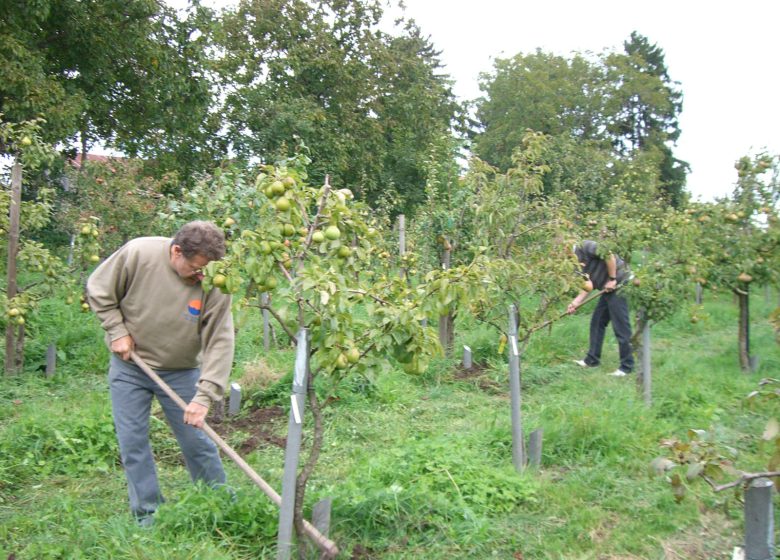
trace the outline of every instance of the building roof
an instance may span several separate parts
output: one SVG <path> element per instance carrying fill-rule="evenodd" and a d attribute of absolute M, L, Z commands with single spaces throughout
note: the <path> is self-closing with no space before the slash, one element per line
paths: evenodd
<path fill-rule="evenodd" d="M 119 156 L 97 155 L 99 154 L 86 153 L 86 162 L 105 163 L 115 162 L 120 163 L 128 161 L 130 159 Z M 82 165 L 83 157 L 83 153 L 78 153 L 70 162 L 75 168 L 79 169 Z"/>

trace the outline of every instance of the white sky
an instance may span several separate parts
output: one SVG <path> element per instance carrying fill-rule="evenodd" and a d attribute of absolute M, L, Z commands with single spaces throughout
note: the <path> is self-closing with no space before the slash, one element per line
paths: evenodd
<path fill-rule="evenodd" d="M 694 198 L 709 200 L 730 194 L 736 179 L 734 163 L 739 157 L 767 150 L 772 154 L 780 154 L 780 2 L 776 0 L 707 1 L 679 0 L 636 1 L 632 0 L 405 0 L 407 18 L 413 18 L 439 51 L 446 71 L 455 80 L 454 91 L 462 100 L 479 97 L 478 75 L 492 69 L 494 58 L 532 52 L 538 48 L 560 55 L 568 55 L 575 51 L 619 50 L 634 29 L 664 50 L 669 76 L 678 83 L 684 97 L 680 125 L 682 132 L 674 154 L 691 165 L 687 188 Z M 236 5 L 232 0 L 204 0 L 206 6 Z M 185 6 L 187 0 L 167 0 L 173 6 Z"/>

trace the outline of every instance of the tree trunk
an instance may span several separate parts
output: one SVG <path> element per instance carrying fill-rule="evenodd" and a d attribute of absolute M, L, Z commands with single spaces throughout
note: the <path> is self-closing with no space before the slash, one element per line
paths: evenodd
<path fill-rule="evenodd" d="M 84 167 L 87 161 L 88 143 L 88 136 L 86 130 L 82 130 L 80 133 L 81 147 L 81 159 L 80 163 L 79 172 L 80 174 L 84 169 Z"/>
<path fill-rule="evenodd" d="M 14 368 L 17 374 L 18 373 L 22 372 L 24 364 L 25 329 L 25 325 L 18 325 L 15 343 L 15 357 Z"/>
<path fill-rule="evenodd" d="M 734 292 L 738 299 L 739 307 L 738 345 L 740 366 L 743 372 L 748 373 L 751 371 L 750 360 L 750 351 L 749 340 L 750 336 L 749 329 L 749 289 L 746 284 L 741 292 Z"/>
<path fill-rule="evenodd" d="M 17 295 L 17 257 L 20 234 L 20 214 L 22 179 L 22 168 L 17 159 L 12 169 L 12 188 L 9 215 L 9 230 L 7 276 L 7 286 L 6 295 L 9 302 Z M 21 371 L 18 367 L 19 359 L 17 355 L 18 346 L 16 338 L 17 323 L 10 317 L 6 329 L 5 375 L 13 375 Z M 20 330 L 23 336 L 23 327 Z"/>

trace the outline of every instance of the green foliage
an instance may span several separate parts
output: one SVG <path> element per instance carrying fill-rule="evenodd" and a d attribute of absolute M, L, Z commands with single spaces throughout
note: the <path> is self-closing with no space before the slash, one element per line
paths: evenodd
<path fill-rule="evenodd" d="M 210 99 L 209 83 L 203 78 L 207 35 L 195 29 L 209 30 L 208 12 L 199 7 L 182 20 L 165 4 L 147 0 L 110 0 L 98 3 L 41 0 L 7 5 L 0 29 L 0 109 L 11 122 L 18 123 L 43 115 L 47 119 L 41 135 L 47 143 L 70 142 L 78 135 L 83 149 L 98 139 L 110 143 L 134 155 L 142 153 L 155 157 L 159 165 L 187 170 L 195 161 L 199 167 L 209 160 L 209 144 L 201 131 L 215 125 L 207 112 Z M 175 158 L 164 160 L 165 153 L 175 154 Z"/>
<path fill-rule="evenodd" d="M 175 176 L 167 176 L 157 179 L 144 172 L 141 161 L 116 158 L 103 163 L 84 162 L 78 170 L 69 167 L 64 170 L 64 179 L 68 185 L 68 190 L 60 195 L 55 227 L 69 236 L 74 234 L 79 242 L 86 242 L 90 234 L 102 243 L 102 257 L 111 254 L 127 241 L 136 237 L 153 234 L 161 229 L 155 218 L 164 205 L 163 194 L 175 189 Z M 94 264 L 89 262 L 89 257 L 94 254 L 101 254 L 100 247 L 92 247 L 86 255 L 86 268 Z M 81 233 L 85 223 L 92 225 L 90 233 Z"/>
<path fill-rule="evenodd" d="M 216 286 L 234 294 L 244 285 L 244 297 L 236 301 L 239 308 L 254 306 L 270 309 L 279 326 L 293 339 L 300 327 L 308 327 L 311 333 L 313 372 L 324 371 L 339 380 L 347 369 L 385 368 L 384 352 L 413 356 L 408 369 L 411 373 L 424 371 L 427 359 L 437 348 L 433 332 L 420 326 L 421 319 L 454 301 L 457 287 L 465 285 L 465 278 L 475 275 L 474 267 L 449 272 L 439 280 L 431 276 L 426 283 L 412 288 L 395 275 L 376 276 L 370 265 L 373 260 L 382 260 L 382 253 L 374 244 L 378 237 L 367 207 L 354 201 L 350 189 L 332 189 L 329 183 L 319 188 L 308 186 L 307 160 L 301 157 L 272 166 L 264 166 L 253 182 L 240 172 L 221 173 L 209 182 L 203 182 L 180 203 L 173 201 L 170 207 L 174 220 L 186 221 L 195 215 L 223 224 L 230 236 L 229 250 L 224 260 L 208 265 L 204 288 Z M 272 296 L 269 304 L 263 303 L 264 293 Z M 355 313 L 356 306 L 365 313 Z"/>
<path fill-rule="evenodd" d="M 465 178 L 466 190 L 472 195 L 468 203 L 473 212 L 469 229 L 474 232 L 470 242 L 473 251 L 479 255 L 472 261 L 479 264 L 484 274 L 473 287 L 469 309 L 478 319 L 494 326 L 504 333 L 508 306 L 524 304 L 520 310 L 518 340 L 524 342 L 543 324 L 561 317 L 557 308 L 579 282 L 574 272 L 576 264 L 570 250 L 578 238 L 570 217 L 575 213 L 573 197 L 566 194 L 557 198 L 542 197 L 544 175 L 549 169 L 542 156 L 548 139 L 539 133 L 529 133 L 513 156 L 514 166 L 505 173 L 475 158 Z"/>
<path fill-rule="evenodd" d="M 0 326 L 13 326 L 20 340 L 24 340 L 24 327 L 36 311 L 41 300 L 50 296 L 57 288 L 74 282 L 73 274 L 79 267 L 69 267 L 44 244 L 34 239 L 52 221 L 54 190 L 46 187 L 37 189 L 31 197 L 22 196 L 19 210 L 19 232 L 10 232 L 10 213 L 14 186 L 12 181 L 3 185 L 0 195 L 0 233 L 5 234 L 9 242 L 3 249 L 8 254 L 12 235 L 16 244 L 15 264 L 16 274 L 10 281 L 14 283 L 15 290 L 4 285 L 0 294 L 0 306 L 3 312 L 0 316 Z M 40 121 L 16 124 L 0 121 L 0 140 L 3 144 L 16 150 L 14 169 L 19 175 L 21 195 L 25 193 L 29 176 L 52 162 L 54 155 L 53 149 L 40 141 Z M 95 235 L 89 241 L 89 248 L 95 249 L 100 246 Z M 4 269 L 8 262 L 7 257 L 1 261 Z M 83 247 L 84 243 L 79 243 L 79 250 Z"/>
<path fill-rule="evenodd" d="M 344 486 L 322 489 L 328 494 L 335 493 L 340 515 L 363 521 L 361 525 L 352 527 L 351 531 L 373 533 L 408 532 L 415 542 L 425 538 L 421 533 L 442 531 L 449 532 L 448 524 L 466 521 L 475 524 L 486 514 L 499 512 L 508 513 L 537 503 L 537 483 L 530 477 L 518 477 L 510 466 L 494 464 L 474 447 L 479 442 L 468 442 L 466 437 L 454 435 L 449 437 L 429 438 L 424 436 L 405 441 L 403 448 L 391 448 L 384 457 L 368 458 L 366 465 L 358 465 Z"/>
<path fill-rule="evenodd" d="M 519 146 L 528 130 L 540 132 L 555 138 L 548 160 L 553 170 L 546 180 L 546 190 L 554 192 L 569 188 L 576 193 L 583 207 L 598 209 L 611 197 L 618 179 L 614 174 L 614 162 L 628 162 L 652 153 L 656 159 L 654 166 L 660 176 L 660 192 L 666 201 L 675 206 L 682 204 L 687 163 L 675 159 L 668 144 L 679 137 L 678 115 L 681 110 L 681 94 L 670 79 L 664 61 L 663 51 L 635 31 L 624 45 L 625 52 L 607 52 L 596 57 L 575 54 L 568 58 L 537 51 L 532 54 L 518 54 L 509 59 L 497 59 L 492 73 L 481 75 L 481 88 L 486 94 L 478 103 L 477 113 L 482 129 L 475 138 L 475 154 L 505 171 L 513 164 L 512 153 Z M 628 195 L 632 185 L 620 185 Z"/>
<path fill-rule="evenodd" d="M 752 282 L 759 285 L 778 281 L 778 267 L 777 250 L 780 240 L 776 203 L 780 196 L 780 181 L 778 181 L 777 158 L 760 153 L 752 159 L 743 156 L 735 165 L 738 176 L 733 195 L 729 198 L 713 203 L 694 206 L 692 215 L 702 224 L 702 237 L 700 248 L 701 255 L 709 264 L 705 278 L 709 286 L 734 291 L 745 291 Z"/>
<path fill-rule="evenodd" d="M 198 484 L 186 490 L 175 502 L 163 504 L 155 516 L 155 530 L 164 533 L 171 533 L 187 539 L 212 539 L 216 541 L 228 534 L 239 550 L 243 548 L 252 550 L 273 545 L 276 541 L 278 518 L 278 509 L 269 499 L 260 499 L 252 492 L 236 492 L 228 487 L 214 489 Z"/>
<path fill-rule="evenodd" d="M 84 473 L 98 471 L 105 472 L 118 466 L 118 451 L 109 409 L 105 406 L 84 411 L 77 415 L 71 416 L 68 422 L 62 423 L 62 416 L 56 420 L 31 417 L 15 422 L 5 429 L 0 444 L 0 486 L 3 494 L 15 490 L 19 484 L 56 475 L 80 476 Z"/>
<path fill-rule="evenodd" d="M 298 148 L 314 161 L 309 170 L 314 183 L 323 183 L 327 174 L 334 184 L 354 185 L 357 198 L 373 204 L 384 198 L 396 198 L 394 211 L 409 210 L 423 201 L 426 151 L 431 143 L 448 131 L 459 110 L 433 47 L 413 22 L 402 22 L 395 36 L 378 29 L 383 5 L 375 0 L 348 2 L 329 1 L 315 4 L 294 0 L 245 0 L 222 15 L 218 44 L 223 54 L 215 63 L 221 78 L 229 86 L 224 105 L 218 112 L 226 120 L 227 139 L 242 161 L 259 156 L 266 162 L 292 156 Z M 300 140 L 306 147 L 296 148 Z"/>
<path fill-rule="evenodd" d="M 486 95 L 477 108 L 477 118 L 484 128 L 475 141 L 476 155 L 504 170 L 512 165 L 512 153 L 521 143 L 528 130 L 540 132 L 550 136 L 570 135 L 584 141 L 598 139 L 600 121 L 604 118 L 600 106 L 602 102 L 597 86 L 601 79 L 599 67 L 579 54 L 570 59 L 538 51 L 525 55 L 521 53 L 509 59 L 496 59 L 492 73 L 481 74 L 480 88 Z"/>

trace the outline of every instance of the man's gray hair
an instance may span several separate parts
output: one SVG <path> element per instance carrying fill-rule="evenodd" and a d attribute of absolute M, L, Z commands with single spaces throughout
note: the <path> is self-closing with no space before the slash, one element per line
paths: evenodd
<path fill-rule="evenodd" d="M 174 237 L 173 243 L 181 248 L 182 253 L 185 258 L 190 259 L 198 255 L 208 258 L 210 261 L 222 259 L 226 250 L 224 232 L 214 224 L 206 221 L 192 221 L 181 227 Z"/>

